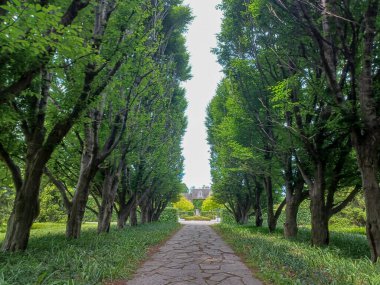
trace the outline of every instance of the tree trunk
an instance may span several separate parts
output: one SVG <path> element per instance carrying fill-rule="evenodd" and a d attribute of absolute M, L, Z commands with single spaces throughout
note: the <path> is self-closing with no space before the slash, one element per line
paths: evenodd
<path fill-rule="evenodd" d="M 135 204 L 131 207 L 130 212 L 130 225 L 133 226 L 137 226 L 138 222 L 137 224 L 137 205 Z"/>
<path fill-rule="evenodd" d="M 168 201 L 164 201 L 166 202 L 161 202 L 159 206 L 154 212 L 152 217 L 152 221 L 158 221 L 162 213 L 165 209 L 168 203 Z"/>
<path fill-rule="evenodd" d="M 325 205 L 325 197 L 324 166 L 319 162 L 316 167 L 315 180 L 310 190 L 310 196 L 311 204 L 310 202 L 311 218 L 311 222 L 312 230 L 311 228 L 312 240 L 312 245 L 319 246 L 329 245 L 328 215 Z"/>
<path fill-rule="evenodd" d="M 297 217 L 299 205 L 301 203 L 297 203 L 297 200 L 296 202 L 293 196 L 292 199 L 287 199 L 285 212 L 286 216 L 286 218 L 284 226 L 284 234 L 285 238 L 291 238 L 296 237 L 296 236 L 298 232 Z"/>
<path fill-rule="evenodd" d="M 274 232 L 276 228 L 277 222 L 276 218 L 275 217 L 274 210 L 273 189 L 271 177 L 267 176 L 265 179 L 264 183 L 267 196 L 267 213 L 268 217 L 267 217 L 269 232 Z"/>
<path fill-rule="evenodd" d="M 83 219 L 89 194 L 89 187 L 92 180 L 96 173 L 96 169 L 93 162 L 94 158 L 91 152 L 84 151 L 81 161 L 81 168 L 75 193 L 72 202 L 72 206 L 69 213 L 66 228 L 66 237 L 71 238 L 79 238 Z"/>
<path fill-rule="evenodd" d="M 366 225 L 367 238 L 369 243 L 371 254 L 371 260 L 374 262 L 378 261 L 380 254 L 380 193 L 378 177 L 379 157 L 380 125 L 380 119 L 378 113 L 378 100 L 375 84 L 379 82 L 374 82 L 377 75 L 374 73 L 373 62 L 376 57 L 375 52 L 377 28 L 376 24 L 379 10 L 379 2 L 375 0 L 370 0 L 368 3 L 364 21 L 365 25 L 363 47 L 363 67 L 359 85 L 360 95 L 360 107 L 363 129 L 353 135 L 354 144 L 357 154 L 358 163 L 362 178 L 362 183 L 366 207 L 367 220 Z"/>
<path fill-rule="evenodd" d="M 261 187 L 260 183 L 256 183 L 255 203 L 255 223 L 256 227 L 261 227 L 263 223 L 262 212 L 260 200 L 261 200 L 262 187 Z"/>
<path fill-rule="evenodd" d="M 120 204 L 120 208 L 118 216 L 118 220 L 117 223 L 118 229 L 122 229 L 125 227 L 127 220 L 130 215 L 132 209 L 135 203 L 136 203 L 136 199 L 135 195 L 129 199 L 127 203 L 122 203 Z"/>
<path fill-rule="evenodd" d="M 117 224 L 117 228 L 119 229 L 123 229 L 125 227 L 126 223 L 127 220 L 130 214 L 130 210 L 128 207 L 128 210 L 123 210 L 125 209 L 120 210 L 119 215 L 118 213 Z"/>
<path fill-rule="evenodd" d="M 241 212 L 239 216 L 238 215 L 237 220 L 238 224 L 247 224 L 248 222 L 248 220 L 249 216 L 247 212 Z"/>
<path fill-rule="evenodd" d="M 26 173 L 24 181 L 21 187 L 17 192 L 12 212 L 8 221 L 6 235 L 2 247 L 2 251 L 13 251 L 24 250 L 27 248 L 31 227 L 35 219 L 39 213 L 39 200 L 38 202 L 40 184 L 43 171 L 43 165 L 35 160 L 28 160 L 26 167 Z"/>
<path fill-rule="evenodd" d="M 297 219 L 299 207 L 302 202 L 308 197 L 307 192 L 303 192 L 304 182 L 302 177 L 299 173 L 297 179 L 294 185 L 288 185 L 286 191 L 287 191 L 286 196 L 285 222 L 284 225 L 284 234 L 285 238 L 292 238 L 297 236 L 298 230 L 298 226 Z"/>
<path fill-rule="evenodd" d="M 140 212 L 141 220 L 141 224 L 149 223 L 150 221 L 150 208 L 149 201 L 147 201 L 142 204 L 140 204 L 141 214 Z"/>
<path fill-rule="evenodd" d="M 106 175 L 104 179 L 102 193 L 102 202 L 99 213 L 98 222 L 98 233 L 105 232 L 109 232 L 112 217 L 113 207 L 115 201 L 117 189 L 119 184 L 119 180 L 120 170 L 116 174 L 113 170 L 109 170 Z"/>
<path fill-rule="evenodd" d="M 373 142 L 376 140 L 372 140 L 370 135 L 367 140 L 359 144 L 357 140 L 355 146 L 357 153 L 358 164 L 361 174 L 365 200 L 367 217 L 366 226 L 367 240 L 368 240 L 371 253 L 371 259 L 374 263 L 379 259 L 380 253 L 380 191 L 378 178 L 378 168 L 379 162 L 377 152 L 378 154 L 378 146 Z"/>

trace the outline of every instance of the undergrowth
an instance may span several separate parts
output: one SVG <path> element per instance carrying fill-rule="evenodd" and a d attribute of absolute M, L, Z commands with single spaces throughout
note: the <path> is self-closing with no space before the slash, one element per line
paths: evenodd
<path fill-rule="evenodd" d="M 110 233 L 98 235 L 96 231 L 96 224 L 87 223 L 83 225 L 84 229 L 79 239 L 73 240 L 67 240 L 64 235 L 65 229 L 65 224 L 41 223 L 36 223 L 33 227 L 28 248 L 25 252 L 9 253 L 0 253 L 0 284 L 76 284 L 99 284 L 104 280 L 126 279 L 131 276 L 141 262 L 146 256 L 149 247 L 158 244 L 179 228 L 179 224 L 173 223 L 152 223 L 122 230 L 111 229 Z M 4 239 L 4 234 L 0 234 L 0 241 Z"/>
<path fill-rule="evenodd" d="M 336 231 L 331 232 L 330 245 L 324 248 L 311 247 L 310 242 L 310 229 L 300 229 L 297 239 L 288 240 L 284 238 L 281 229 L 269 235 L 267 228 L 258 228 L 251 226 L 243 226 L 227 224 L 219 224 L 214 227 L 232 247 L 236 252 L 242 256 L 249 265 L 256 269 L 259 277 L 274 284 L 353 284 L 357 285 L 372 284 L 380 284 L 380 264 L 372 264 L 369 258 L 369 250 L 365 236 L 361 234 Z"/>

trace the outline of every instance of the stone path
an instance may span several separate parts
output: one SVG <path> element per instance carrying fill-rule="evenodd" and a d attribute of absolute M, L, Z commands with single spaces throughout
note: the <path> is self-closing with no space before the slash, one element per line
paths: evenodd
<path fill-rule="evenodd" d="M 251 272 L 240 260 L 231 249 L 209 226 L 195 223 L 196 224 L 187 224 L 179 231 L 144 264 L 137 272 L 133 280 L 127 282 L 128 285 L 169 285 L 173 284 L 180 285 L 211 285 L 215 284 L 226 285 L 262 285 L 261 282 L 253 277 Z"/>

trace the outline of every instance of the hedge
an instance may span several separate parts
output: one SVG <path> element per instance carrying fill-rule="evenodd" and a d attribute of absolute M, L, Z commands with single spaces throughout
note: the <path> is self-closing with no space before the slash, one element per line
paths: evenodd
<path fill-rule="evenodd" d="M 174 208 L 170 207 L 167 207 L 162 213 L 159 219 L 159 221 L 167 222 L 171 222 L 176 223 L 178 222 L 178 210 Z"/>

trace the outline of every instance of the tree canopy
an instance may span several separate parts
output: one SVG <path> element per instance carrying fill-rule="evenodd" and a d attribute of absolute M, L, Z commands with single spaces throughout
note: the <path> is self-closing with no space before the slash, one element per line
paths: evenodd
<path fill-rule="evenodd" d="M 285 205 L 286 217 L 284 231 L 286 238 L 297 235 L 297 214 L 300 203 L 306 199 L 310 199 L 312 235 L 312 245 L 325 245 L 329 243 L 328 223 L 331 217 L 344 209 L 362 189 L 366 203 L 367 219 L 367 234 L 373 261 L 378 260 L 380 234 L 378 205 L 380 201 L 378 177 L 379 131 L 378 109 L 379 103 L 378 88 L 379 72 L 377 55 L 379 39 L 376 32 L 379 28 L 378 1 L 351 2 L 343 1 L 323 1 L 315 5 L 302 1 L 256 1 L 226 0 L 219 6 L 224 16 L 221 31 L 218 36 L 218 46 L 213 50 L 223 68 L 224 76 L 208 109 L 207 125 L 211 156 L 212 177 L 216 196 L 221 202 L 227 203 L 228 208 L 238 222 L 245 223 L 250 215 L 256 215 L 256 224 L 261 225 L 260 219 L 262 208 L 266 213 L 269 230 L 274 231 L 281 212 Z"/>
<path fill-rule="evenodd" d="M 47 218 L 47 211 L 55 212 L 63 208 L 67 216 L 66 237 L 79 238 L 85 211 L 91 211 L 98 218 L 98 232 L 109 232 L 113 212 L 118 218 L 118 226 L 123 228 L 128 219 L 135 226 L 139 211 L 141 223 L 157 220 L 168 203 L 177 199 L 182 191 L 183 162 L 181 143 L 187 122 L 184 114 L 187 104 L 181 82 L 190 78 L 189 54 L 186 49 L 184 34 L 192 18 L 189 7 L 182 5 L 182 1 L 72 1 L 2 1 L 0 7 L 0 39 L 2 43 L 0 50 L 0 122 L 0 152 L 1 196 L 6 198 L 1 207 L 2 214 L 9 214 L 6 237 L 2 246 L 5 251 L 24 250 L 27 246 L 32 223 L 40 214 Z M 47 201 L 55 208 L 40 210 L 39 203 Z M 13 210 L 9 209 L 9 200 L 14 198 Z M 41 189 L 44 194 L 40 202 Z"/>

